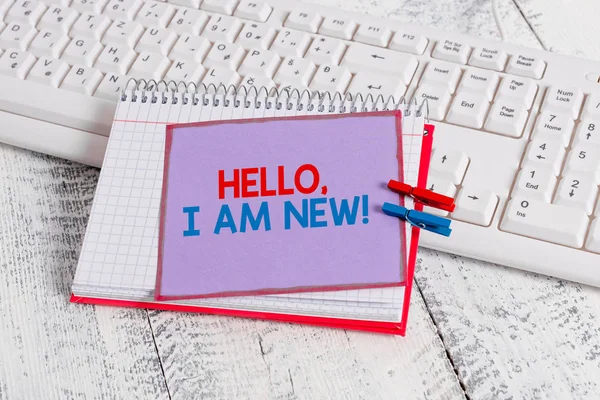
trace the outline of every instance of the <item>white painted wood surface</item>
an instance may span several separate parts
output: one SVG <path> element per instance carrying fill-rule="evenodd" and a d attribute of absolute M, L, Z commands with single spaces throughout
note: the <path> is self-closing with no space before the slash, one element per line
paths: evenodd
<path fill-rule="evenodd" d="M 600 398 L 600 290 L 427 250 L 421 250 L 407 338 L 403 338 L 232 318 L 68 304 L 70 286 L 98 174 L 97 170 L 0 144 L 0 366 L 0 399 L 126 398 L 221 399 L 321 399 L 338 398 L 393 399 Z M 600 5 L 596 0 L 498 0 L 512 42 L 600 60 L 598 16 Z M 310 0 L 319 3 L 490 38 L 498 38 L 489 1 L 463 0 L 440 0 L 421 2 L 410 0 Z"/>

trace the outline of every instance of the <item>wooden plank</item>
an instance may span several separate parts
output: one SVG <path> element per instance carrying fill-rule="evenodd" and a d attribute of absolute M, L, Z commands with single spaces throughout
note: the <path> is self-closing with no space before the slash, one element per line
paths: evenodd
<path fill-rule="evenodd" d="M 0 399 L 128 398 L 167 399 L 168 395 L 153 341 L 146 311 L 68 304 L 72 279 L 98 175 L 98 170 L 0 144 L 0 284 Z"/>
<path fill-rule="evenodd" d="M 469 396 L 473 398 L 600 398 L 600 388 L 597 384 L 600 373 L 600 348 L 596 339 L 600 334 L 600 323 L 597 316 L 600 305 L 600 291 L 594 288 L 468 259 L 423 249 L 417 272 L 417 280 L 443 340 Z"/>
<path fill-rule="evenodd" d="M 299 399 L 360 398 L 371 399 L 408 398 L 413 399 L 441 398 L 448 399 L 463 399 L 464 395 L 436 331 L 428 315 L 420 295 L 416 293 L 413 301 L 407 338 L 392 336 L 245 319 L 154 311 L 150 312 L 151 321 L 172 398 Z"/>
<path fill-rule="evenodd" d="M 522 12 L 545 49 L 556 52 L 600 61 L 600 43 L 598 39 L 600 31 L 597 21 L 600 11 L 600 1 L 588 1 L 566 2 L 562 0 L 514 0 Z"/>
<path fill-rule="evenodd" d="M 303 2 L 319 4 L 325 6 L 342 8 L 348 10 L 385 18 L 395 19 L 402 23 L 411 23 L 426 27 L 433 27 L 453 32 L 459 32 L 469 35 L 492 39 L 500 39 L 500 35 L 494 20 L 490 1 L 465 0 L 460 1 L 444 0 L 417 1 L 411 0 L 375 0 L 371 1 L 359 0 L 303 0 Z M 516 6 L 511 0 L 498 0 L 501 16 L 512 37 L 518 40 L 512 42 L 537 47 L 541 47 L 534 34 Z"/>

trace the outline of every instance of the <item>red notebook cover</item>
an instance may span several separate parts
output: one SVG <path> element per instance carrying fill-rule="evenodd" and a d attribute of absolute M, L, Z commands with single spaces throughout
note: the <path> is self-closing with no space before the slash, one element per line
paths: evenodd
<path fill-rule="evenodd" d="M 420 233 L 420 229 L 413 227 L 411 243 L 406 270 L 406 274 L 403 307 L 399 323 L 358 320 L 323 317 L 294 315 L 275 313 L 234 310 L 196 306 L 179 305 L 154 302 L 147 302 L 87 297 L 72 295 L 70 301 L 74 303 L 78 303 L 125 307 L 146 308 L 172 311 L 191 312 L 261 319 L 329 327 L 373 332 L 400 335 L 404 336 L 406 332 L 412 287 Z M 434 125 L 426 124 L 423 139 L 420 168 L 417 187 L 426 187 L 430 161 L 434 129 Z M 424 205 L 416 203 L 414 208 L 421 211 Z"/>

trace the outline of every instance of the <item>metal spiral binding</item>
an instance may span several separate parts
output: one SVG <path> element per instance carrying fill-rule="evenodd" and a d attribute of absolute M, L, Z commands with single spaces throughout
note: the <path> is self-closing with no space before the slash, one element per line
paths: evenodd
<path fill-rule="evenodd" d="M 366 95 L 335 92 L 336 93 L 293 89 L 289 88 L 269 88 L 265 87 L 225 85 L 221 84 L 201 84 L 159 80 L 161 81 L 130 78 L 121 93 L 121 101 L 127 101 L 129 92 L 132 102 L 139 101 L 137 92 L 141 92 L 141 103 L 147 102 L 167 104 L 170 100 L 174 105 L 180 101 L 185 105 L 191 101 L 195 105 L 201 103 L 206 106 L 210 105 L 219 106 L 222 100 L 225 107 L 229 107 L 231 102 L 228 96 L 233 96 L 233 107 L 260 108 L 264 102 L 267 109 L 274 107 L 278 109 L 285 108 L 289 110 L 295 107 L 298 111 L 302 111 L 305 105 L 308 111 L 313 111 L 316 107 L 319 112 L 334 112 L 337 105 L 340 112 L 347 112 L 347 102 L 351 112 L 368 111 L 404 110 L 405 115 L 411 115 L 411 109 L 415 106 L 417 118 L 423 116 L 429 121 L 429 108 L 426 98 L 419 104 L 416 98 L 408 100 L 403 96 L 396 101 L 394 97 L 390 96 L 386 99 L 382 94 L 375 97 L 371 94 Z M 366 108 L 369 103 L 371 108 Z"/>

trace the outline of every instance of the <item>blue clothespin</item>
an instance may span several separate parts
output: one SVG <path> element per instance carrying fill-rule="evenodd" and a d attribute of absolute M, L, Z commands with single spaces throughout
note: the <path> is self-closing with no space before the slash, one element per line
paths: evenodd
<path fill-rule="evenodd" d="M 387 215 L 397 217 L 408 222 L 412 225 L 431 232 L 446 236 L 450 236 L 452 229 L 450 228 L 451 220 L 423 212 L 412 209 L 408 209 L 402 206 L 396 205 L 391 203 L 385 202 L 382 207 L 383 212 Z"/>

